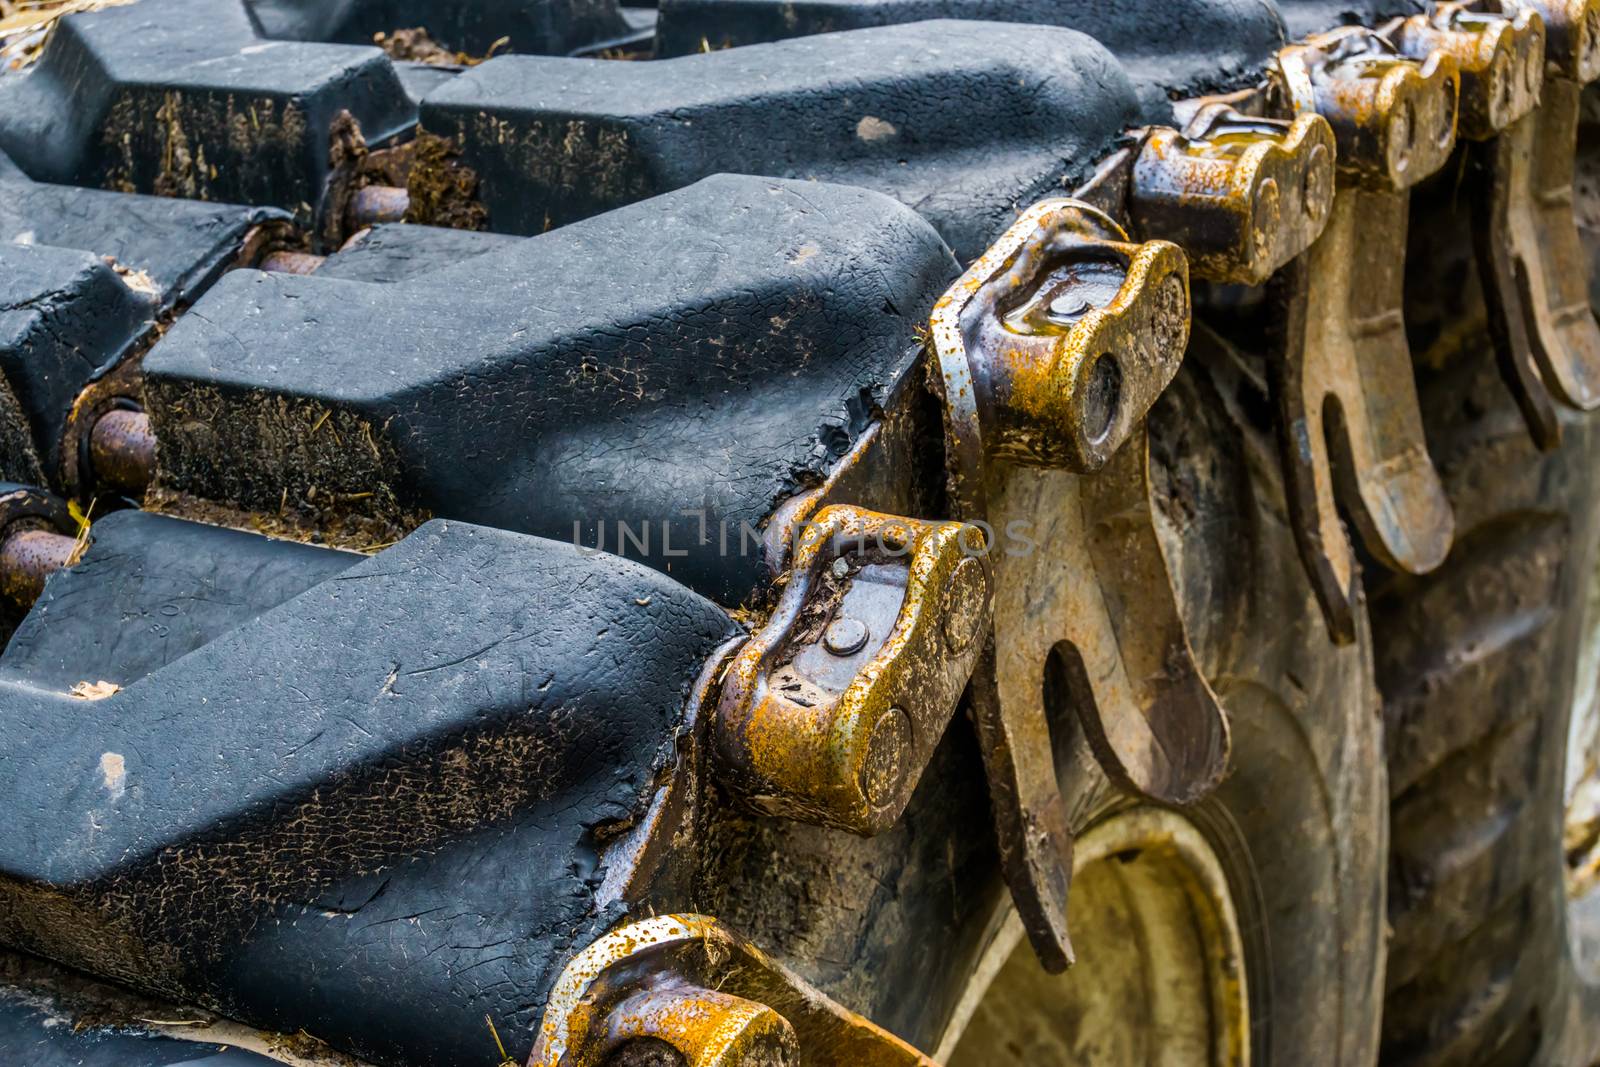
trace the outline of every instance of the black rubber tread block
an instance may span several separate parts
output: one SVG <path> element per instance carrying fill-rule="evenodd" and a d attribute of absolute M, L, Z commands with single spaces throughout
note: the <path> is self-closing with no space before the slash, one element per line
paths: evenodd
<path fill-rule="evenodd" d="M 1141 102 L 1133 83 L 1109 51 L 1085 35 L 1059 28 L 988 22 L 934 21 L 816 36 L 644 63 L 515 56 L 498 57 L 464 73 L 423 100 L 422 127 L 461 145 L 460 163 L 476 171 L 490 229 L 534 234 L 725 171 L 856 184 L 894 196 L 927 216 L 963 261 L 976 258 L 1026 204 L 1078 186 L 1132 124 L 1166 115 L 1166 100 Z"/>
<path fill-rule="evenodd" d="M 193 300 L 234 260 L 251 226 L 288 217 L 276 209 L 216 204 L 90 189 L 33 181 L 0 152 L 0 244 L 43 245 L 82 250 L 113 259 L 117 265 L 142 274 L 154 287 L 157 304 L 163 308 Z"/>
<path fill-rule="evenodd" d="M 329 257 L 316 271 L 317 277 L 378 283 L 396 282 L 428 273 L 489 252 L 507 248 L 527 239 L 511 235 L 410 224 L 381 224 L 366 230 Z"/>
<path fill-rule="evenodd" d="M 601 893 L 600 836 L 638 814 L 673 751 L 687 693 L 713 650 L 738 630 L 725 613 L 661 574 L 617 557 L 512 533 L 436 520 L 374 558 L 330 561 L 306 590 L 249 618 L 261 601 L 219 609 L 232 628 L 96 702 L 9 676 L 0 681 L 0 805 L 0 939 L 21 949 L 280 1032 L 309 1031 L 342 1049 L 386 1064 L 456 1065 L 489 1045 L 482 1017 L 489 1012 L 520 1062 L 547 992 L 565 958 L 621 914 Z M 124 580 L 135 608 L 161 598 L 148 584 L 165 576 L 173 598 L 240 589 L 270 556 L 298 557 L 310 549 L 278 543 L 238 554 L 234 538 L 182 538 L 181 546 L 210 560 L 178 568 L 159 544 L 179 523 L 122 511 L 98 522 L 82 570 L 49 579 L 56 618 L 27 621 L 78 629 L 95 600 L 74 600 L 69 585 Z M 154 553 L 144 572 L 118 557 Z M 56 680 L 56 664 L 41 663 L 38 678 Z M 126 640 L 155 642 L 134 626 Z"/>
<path fill-rule="evenodd" d="M 34 182 L 0 153 L 0 411 L 0 477 L 41 485 L 54 481 L 63 423 L 79 390 L 144 338 L 156 315 L 194 299 L 235 260 L 248 232 L 258 223 L 286 217 L 276 210 L 211 204 Z"/>
<path fill-rule="evenodd" d="M 639 555 L 704 595 L 737 604 L 769 580 L 757 530 L 778 502 L 812 483 L 852 446 L 896 387 L 917 387 L 918 328 L 958 267 L 927 222 L 891 199 L 854 187 L 719 175 L 690 187 L 406 281 L 378 287 L 326 278 L 236 271 L 226 277 L 150 351 L 144 362 L 146 403 L 159 439 L 160 484 L 193 497 L 276 514 L 286 500 L 352 498 L 351 507 L 403 525 L 413 513 L 431 513 Z M 649 544 L 620 543 L 620 522 Z"/>
<path fill-rule="evenodd" d="M 1387 19 L 1423 13 L 1430 6 L 1423 0 L 1274 0 L 1292 38 L 1297 39 L 1343 25 L 1375 25 Z"/>
<path fill-rule="evenodd" d="M 75 249 L 0 243 L 0 402 L 0 479 L 37 484 L 49 483 L 57 470 L 62 433 L 74 399 L 85 384 L 145 335 L 157 312 L 155 294 L 132 287 L 101 256 Z"/>
<path fill-rule="evenodd" d="M 110 681 L 124 688 L 362 560 L 361 556 L 140 512 L 125 512 L 97 522 L 95 545 L 78 565 L 53 578 L 0 656 L 0 681 L 7 680 L 63 692 L 81 680 Z"/>
<path fill-rule="evenodd" d="M 622 37 L 629 28 L 614 0 L 244 0 L 265 36 L 270 38 L 369 44 L 377 33 L 391 33 L 398 29 L 423 28 L 434 42 L 451 51 L 481 57 L 491 50 L 560 56 L 600 41 Z"/>
<path fill-rule="evenodd" d="M 1527 783 L 1536 770 L 1534 765 L 1541 724 L 1530 718 L 1452 758 L 1394 802 L 1388 911 L 1393 957 L 1385 977 L 1391 989 L 1410 982 L 1445 948 L 1472 935 L 1484 917 L 1524 888 L 1524 871 L 1538 862 L 1535 846 L 1520 824 L 1537 817 L 1528 810 Z"/>
<path fill-rule="evenodd" d="M 235 203 L 278 205 L 307 215 L 317 205 L 328 168 L 330 126 L 341 111 L 350 111 L 370 144 L 411 127 L 416 113 L 388 57 L 376 47 L 266 40 L 258 33 L 240 0 L 144 0 L 135 4 L 70 15 L 60 21 L 40 61 L 22 75 L 0 82 L 0 147 L 36 180 Z"/>
<path fill-rule="evenodd" d="M 1528 930 L 1554 921 L 1546 909 L 1535 903 L 1534 894 L 1526 890 L 1508 899 L 1496 910 L 1482 917 L 1470 938 L 1447 947 L 1428 971 L 1390 993 L 1386 1003 L 1381 1063 L 1398 1067 L 1476 1067 L 1493 1063 L 1520 1067 L 1537 1062 L 1538 1035 L 1523 1032 L 1530 1013 L 1527 987 L 1547 982 L 1548 959 L 1526 951 Z M 1501 1058 L 1507 1047 L 1519 1054 Z"/>
<path fill-rule="evenodd" d="M 273 1067 L 274 1061 L 247 1051 L 205 1043 L 134 1033 L 111 1027 L 77 1027 L 34 994 L 0 987 L 0 1062 L 26 1067 Z"/>
<path fill-rule="evenodd" d="M 1385 704 L 1392 786 L 1389 912 L 1391 927 L 1382 1062 L 1431 1067 L 1578 1062 L 1560 1051 L 1570 973 L 1564 929 L 1565 890 L 1561 840 L 1563 755 L 1597 518 L 1592 475 L 1596 428 L 1590 418 L 1563 416 L 1561 447 L 1541 455 L 1496 369 L 1470 244 L 1470 198 L 1453 196 L 1453 171 L 1414 198 L 1406 309 L 1429 448 L 1450 495 L 1458 532 L 1450 556 L 1436 572 L 1418 577 L 1369 572 L 1377 670 Z"/>
<path fill-rule="evenodd" d="M 1273 6 L 1260 0 L 856 0 L 662 0 L 657 28 L 657 56 L 675 56 L 821 33 L 944 18 L 965 18 L 1069 27 L 1094 37 L 1122 61 L 1136 81 L 1177 97 L 1238 88 L 1260 81 L 1262 70 L 1285 41 L 1285 30 Z"/>
<path fill-rule="evenodd" d="M 1548 628 L 1558 623 L 1565 556 L 1569 549 L 1566 524 L 1559 514 L 1520 510 L 1472 531 L 1454 545 L 1454 580 L 1410 590 L 1417 609 L 1389 623 L 1387 641 L 1376 657 L 1384 690 L 1390 788 L 1399 798 L 1447 761 L 1486 737 L 1541 714 L 1540 701 L 1529 698 L 1526 675 L 1506 673 L 1505 663 L 1522 661 L 1537 667 L 1542 645 L 1550 640 Z M 1458 629 L 1443 634 L 1433 622 L 1443 618 L 1463 620 Z M 1462 707 L 1476 707 L 1475 715 L 1461 715 Z M 1557 684 L 1553 678 L 1540 678 L 1541 685 Z"/>

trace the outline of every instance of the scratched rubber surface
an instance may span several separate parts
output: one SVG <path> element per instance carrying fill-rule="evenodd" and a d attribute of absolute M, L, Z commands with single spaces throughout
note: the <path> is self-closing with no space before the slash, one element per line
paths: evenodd
<path fill-rule="evenodd" d="M 938 21 L 810 37 L 643 63 L 512 56 L 496 57 L 429 94 L 422 105 L 422 127 L 461 145 L 460 162 L 476 171 L 491 228 L 533 234 L 721 172 L 760 174 L 852 184 L 893 195 L 927 217 L 964 262 L 975 258 L 1014 216 L 1014 207 L 1080 184 L 1130 125 L 1165 117 L 1166 101 L 1142 103 L 1133 81 L 1103 45 L 1076 31 L 995 23 Z"/>
<path fill-rule="evenodd" d="M 510 533 L 435 520 L 382 554 L 364 558 L 128 511 L 102 519 L 83 563 L 55 577 L 0 663 L 4 824 L 0 829 L 0 937 L 8 944 L 281 1031 L 306 1030 L 378 1062 L 447 1063 L 484 1042 L 483 1013 L 526 1035 L 567 951 L 593 937 L 619 915 L 598 861 L 596 833 L 636 812 L 665 759 L 699 665 L 736 627 L 717 607 L 633 562 Z M 121 683 L 123 690 L 91 706 L 96 728 L 83 729 L 84 705 L 60 688 L 67 666 Z"/>
<path fill-rule="evenodd" d="M 620 522 L 655 539 L 648 559 L 691 587 L 732 606 L 745 601 L 765 575 L 765 562 L 748 537 L 777 506 L 849 449 L 891 394 L 913 380 L 920 317 L 956 273 L 955 260 L 926 222 L 886 196 L 843 186 L 724 176 L 390 285 L 240 271 L 227 277 L 154 347 L 145 361 L 146 403 L 162 440 L 162 477 L 173 490 L 221 503 L 269 511 L 308 492 L 370 494 L 351 505 L 367 515 L 398 521 L 418 511 L 478 522 L 616 550 Z M 384 353 L 385 373 L 367 374 L 374 352 Z"/>
<path fill-rule="evenodd" d="M 680 56 L 711 48 L 726 48 L 821 33 L 938 19 L 970 19 L 1070 27 L 1095 38 L 1131 69 L 1137 79 L 1176 97 L 1237 88 L 1254 80 L 1284 39 L 1284 26 L 1277 6 L 1252 0 L 1174 0 L 1161 6 L 1159 19 L 1149 18 L 1149 5 L 1096 0 L 1003 0 L 999 3 L 970 0 L 662 0 L 657 31 L 657 55 Z"/>

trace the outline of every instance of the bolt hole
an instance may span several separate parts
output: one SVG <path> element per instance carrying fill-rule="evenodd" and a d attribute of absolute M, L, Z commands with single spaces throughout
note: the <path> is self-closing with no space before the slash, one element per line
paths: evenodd
<path fill-rule="evenodd" d="M 1090 441 L 1097 444 L 1104 440 L 1111 430 L 1120 402 L 1122 375 L 1119 364 L 1110 353 L 1100 355 L 1089 372 L 1082 408 L 1084 430 Z"/>
<path fill-rule="evenodd" d="M 1392 115 L 1389 126 L 1389 152 L 1393 171 L 1397 174 L 1403 174 L 1408 167 L 1415 134 L 1415 108 L 1412 102 L 1408 99 L 1402 102 Z"/>

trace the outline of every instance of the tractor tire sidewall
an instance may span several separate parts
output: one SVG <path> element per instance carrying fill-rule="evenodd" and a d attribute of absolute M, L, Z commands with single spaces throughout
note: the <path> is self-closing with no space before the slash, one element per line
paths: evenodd
<path fill-rule="evenodd" d="M 1353 645 L 1333 644 L 1296 553 L 1259 371 L 1219 345 L 1199 342 L 1151 417 L 1152 470 L 1163 538 L 1196 657 L 1227 711 L 1233 739 L 1229 773 L 1213 795 L 1190 811 L 1227 869 L 1246 945 L 1254 1064 L 1369 1065 L 1376 1056 L 1384 954 L 1384 898 L 1387 833 L 1386 779 L 1370 637 L 1363 625 Z"/>

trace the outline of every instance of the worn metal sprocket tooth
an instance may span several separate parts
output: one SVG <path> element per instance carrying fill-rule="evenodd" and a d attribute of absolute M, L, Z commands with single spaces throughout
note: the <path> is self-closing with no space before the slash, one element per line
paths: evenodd
<path fill-rule="evenodd" d="M 897 822 L 949 721 L 970 676 L 989 622 L 991 580 L 983 531 L 957 522 L 929 522 L 884 515 L 849 506 L 830 506 L 799 527 L 799 544 L 772 619 L 736 654 L 725 676 L 713 734 L 723 782 L 762 811 L 871 835 Z"/>
<path fill-rule="evenodd" d="M 1073 602 L 1063 619 L 1079 717 L 1094 751 L 1112 779 L 1145 796 L 1168 804 L 1190 804 L 1207 794 L 1221 780 L 1229 753 L 1229 727 L 1219 701 L 1197 665 L 1173 583 L 1172 568 L 1157 533 L 1147 431 L 1126 445 L 1097 476 L 1080 480 L 1082 537 L 1071 539 L 1072 548 L 1084 550 L 1097 581 L 1066 591 Z"/>
<path fill-rule="evenodd" d="M 1220 778 L 1227 754 L 1227 726 L 1219 704 L 1196 667 L 1155 527 L 1149 488 L 1145 415 L 1180 363 L 1188 336 L 1187 285 L 1182 253 L 1164 242 L 1130 247 L 1117 224 L 1084 203 L 1055 199 L 1034 206 L 940 299 L 931 319 L 936 383 L 943 395 L 952 493 L 961 517 L 1009 534 L 994 555 L 995 608 L 993 634 L 974 672 L 970 695 L 993 800 L 1003 869 L 1030 941 L 1046 970 L 1063 970 L 1073 959 L 1065 925 L 1071 871 L 1071 828 L 1052 754 L 1043 672 L 1058 651 L 1078 681 L 1072 699 L 1095 753 L 1113 780 L 1156 801 L 1185 804 L 1203 795 Z M 1124 317 L 1137 332 L 1120 335 L 1130 351 L 1140 352 L 1136 380 L 1124 372 L 1108 434 L 1092 465 L 1036 432 L 1017 448 L 1018 426 L 1043 430 L 1018 380 L 1033 383 L 1043 368 L 1072 366 L 1056 353 L 1103 352 L 1101 308 L 1159 308 L 1159 313 Z M 1095 381 L 1064 375 L 1056 395 L 1072 403 L 1075 389 L 1093 391 Z M 1009 540 L 1020 525 L 1030 532 L 1023 546 Z M 1073 440 L 1070 423 L 1058 435 Z"/>
<path fill-rule="evenodd" d="M 1271 364 L 1271 379 L 1277 402 L 1286 487 L 1298 545 L 1333 638 L 1342 644 L 1355 640 L 1359 566 L 1340 517 L 1339 502 L 1344 500 L 1365 544 L 1386 566 L 1422 574 L 1443 562 L 1453 538 L 1454 514 L 1425 444 L 1410 356 L 1398 313 L 1358 317 L 1346 308 L 1361 298 L 1351 291 L 1353 271 L 1337 259 L 1352 238 L 1357 214 L 1395 204 L 1387 197 L 1374 206 L 1342 195 L 1325 240 L 1330 246 L 1289 267 L 1283 277 L 1286 348 Z M 1399 270 L 1396 264 L 1391 289 L 1398 296 Z"/>
<path fill-rule="evenodd" d="M 1067 906 L 1073 867 L 1073 831 L 1052 755 L 1049 724 L 1035 687 L 1022 705 L 1008 703 L 997 682 L 1002 673 L 997 661 L 997 645 L 1011 634 L 994 633 L 988 640 L 975 670 L 970 695 L 973 718 L 987 777 L 1002 871 L 1019 916 L 1039 963 L 1048 973 L 1061 973 L 1075 962 L 1068 923 Z M 1042 674 L 1042 664 L 1032 668 L 1029 674 Z"/>
<path fill-rule="evenodd" d="M 1355 640 L 1360 569 L 1340 519 L 1339 504 L 1344 502 L 1366 547 L 1384 566 L 1422 574 L 1442 563 L 1454 537 L 1454 514 L 1427 449 L 1403 316 L 1403 282 L 1410 187 L 1442 166 L 1453 147 L 1459 78 L 1453 58 L 1436 50 L 1419 62 L 1401 55 L 1385 37 L 1354 27 L 1311 38 L 1282 52 L 1275 73 L 1276 96 L 1293 114 L 1315 109 L 1330 121 L 1339 140 L 1339 183 L 1327 228 L 1309 251 L 1279 274 L 1274 284 L 1282 317 L 1278 348 L 1270 361 L 1282 459 L 1296 541 L 1333 639 L 1342 644 Z"/>
<path fill-rule="evenodd" d="M 1493 337 L 1505 376 L 1516 395 L 1537 445 L 1548 450 L 1559 441 L 1560 431 L 1551 400 L 1584 412 L 1600 407 L 1600 336 L 1588 300 L 1587 263 L 1573 212 L 1576 140 L 1582 87 L 1578 82 L 1552 75 L 1545 80 L 1541 106 L 1490 141 L 1476 147 L 1474 175 L 1478 254 Z"/>
<path fill-rule="evenodd" d="M 1243 115 L 1224 103 L 1204 106 L 1182 131 L 1163 127 L 1148 131 L 1133 164 L 1127 200 L 1133 228 L 1145 239 L 1168 239 L 1183 247 L 1193 275 L 1212 281 L 1258 286 L 1285 263 L 1308 248 L 1325 226 L 1334 193 L 1335 144 L 1331 127 L 1320 115 L 1306 114 L 1289 121 Z"/>

